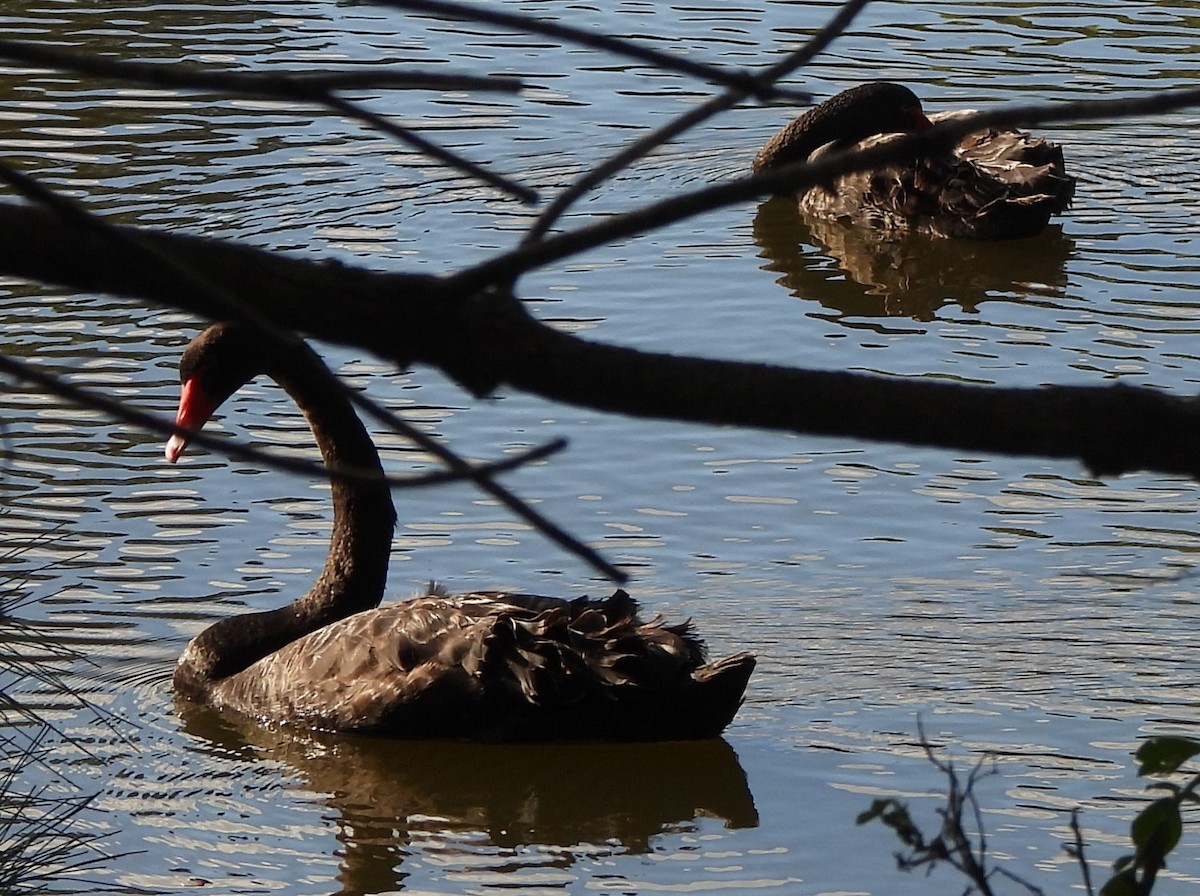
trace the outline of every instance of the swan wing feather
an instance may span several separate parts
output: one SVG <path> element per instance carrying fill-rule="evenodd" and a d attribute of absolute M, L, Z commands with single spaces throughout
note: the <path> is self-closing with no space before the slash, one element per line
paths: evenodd
<path fill-rule="evenodd" d="M 639 618 L 637 603 L 621 590 L 608 598 L 567 600 L 482 592 L 451 597 L 435 594 L 353 615 L 302 638 L 214 686 L 214 702 L 246 714 L 321 729 L 410 736 L 481 736 L 496 739 L 544 739 L 551 728 L 559 738 L 609 735 L 595 725 L 632 724 L 627 739 L 646 727 L 652 708 L 679 699 L 713 676 L 704 664 L 704 649 L 687 624 L 669 626 Z M 717 711 L 725 725 L 737 709 L 753 659 L 737 662 L 733 677 L 742 683 Z"/>
<path fill-rule="evenodd" d="M 807 190 L 798 197 L 801 210 L 810 215 L 883 230 L 924 232 L 940 236 L 990 239 L 1026 236 L 1040 232 L 1053 214 L 1067 210 L 1073 198 L 1075 179 L 1066 174 L 1061 146 L 1021 131 L 991 129 L 967 135 L 951 152 L 900 161 L 868 171 L 844 175 L 832 183 Z M 902 134 L 880 134 L 861 140 L 851 148 L 859 150 L 887 144 Z M 962 116 L 970 111 L 935 114 L 929 117 L 935 122 Z M 813 160 L 840 147 L 829 143 L 812 154 Z"/>

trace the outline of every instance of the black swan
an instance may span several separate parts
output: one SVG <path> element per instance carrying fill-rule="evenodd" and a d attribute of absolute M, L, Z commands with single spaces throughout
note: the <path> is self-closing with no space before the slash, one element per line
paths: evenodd
<path fill-rule="evenodd" d="M 1051 215 L 1068 208 L 1074 192 L 1075 178 L 1066 174 L 1061 146 L 1016 130 L 986 130 L 966 136 L 952 151 L 894 163 L 873 170 L 845 175 L 828 184 L 805 190 L 798 197 L 802 212 L 817 217 L 886 230 L 922 232 L 938 236 L 983 239 L 1017 238 L 1035 235 L 1045 227 Z M 765 144 L 751 165 L 756 173 L 834 150 L 866 147 L 895 139 L 896 134 L 925 131 L 939 121 L 970 113 L 954 112 L 926 116 L 918 99 L 906 86 L 875 81 L 844 91 L 796 118 Z"/>
<path fill-rule="evenodd" d="M 756 659 L 746 652 L 707 664 L 703 645 L 687 623 L 672 625 L 639 619 L 637 603 L 620 589 L 606 599 L 568 599 L 488 592 L 449 595 L 436 586 L 410 601 L 378 608 L 385 585 L 395 513 L 375 446 L 340 387 L 319 374 L 324 364 L 303 342 L 279 350 L 241 325 L 217 324 L 190 342 L 179 363 L 182 391 L 176 425 L 197 431 L 223 401 L 260 373 L 277 381 L 303 409 L 327 466 L 366 474 L 354 479 L 332 477 L 334 525 L 326 566 L 308 593 L 283 608 L 228 617 L 205 630 L 188 644 L 174 672 L 174 688 L 183 696 L 264 720 L 315 729 L 403 737 L 448 737 L 503 741 L 558 740 L 683 740 L 718 736 L 737 712 Z M 173 435 L 165 448 L 168 461 L 176 461 L 189 443 L 185 436 Z"/>

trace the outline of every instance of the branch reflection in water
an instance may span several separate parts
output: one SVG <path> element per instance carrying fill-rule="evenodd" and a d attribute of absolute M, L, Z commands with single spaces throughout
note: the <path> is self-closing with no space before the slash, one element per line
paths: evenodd
<path fill-rule="evenodd" d="M 552 852 L 561 866 L 594 852 L 650 853 L 655 835 L 687 831 L 698 818 L 717 818 L 729 829 L 758 827 L 758 815 L 746 776 L 732 747 L 724 739 L 646 744 L 482 744 L 452 741 L 401 741 L 271 728 L 177 697 L 184 733 L 198 742 L 192 749 L 238 760 L 269 758 L 290 767 L 334 809 L 343 847 L 339 877 L 345 894 L 396 890 L 407 876 L 402 866 L 406 856 L 422 851 L 413 841 L 425 840 L 432 819 L 438 832 L 448 832 L 481 851 L 532 847 Z M 496 872 L 512 866 L 511 857 L 496 855 Z"/>
<path fill-rule="evenodd" d="M 804 216 L 793 198 L 775 197 L 759 205 L 753 224 L 753 237 L 767 263 L 763 268 L 783 274 L 778 282 L 799 298 L 816 301 L 849 317 L 901 316 L 924 321 L 934 319 L 939 308 L 953 303 L 970 312 L 986 299 L 1037 297 L 1055 299 L 1064 297 L 1067 279 L 1064 267 L 1074 248 L 1074 241 L 1057 225 L 1050 225 L 1038 236 L 1015 240 L 990 241 L 948 240 L 921 234 L 900 234 L 855 227 Z"/>

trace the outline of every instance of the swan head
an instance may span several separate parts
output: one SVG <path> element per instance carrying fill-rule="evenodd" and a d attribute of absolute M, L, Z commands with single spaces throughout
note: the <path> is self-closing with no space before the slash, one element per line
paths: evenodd
<path fill-rule="evenodd" d="M 922 132 L 934 126 L 925 114 L 919 99 L 908 87 L 890 82 L 869 82 L 844 91 L 804 113 L 770 139 L 762 148 L 752 164 L 752 171 L 757 173 L 787 164 L 806 161 L 817 148 L 831 144 L 837 149 L 845 149 L 867 138 L 882 134 Z"/>
<path fill-rule="evenodd" d="M 838 115 L 845 124 L 845 138 L 857 140 L 878 134 L 920 132 L 934 126 L 925 114 L 919 98 L 906 86 L 890 82 L 869 82 L 844 91 L 822 104 L 820 108 L 825 108 Z"/>
<path fill-rule="evenodd" d="M 191 341 L 182 355 L 179 366 L 181 393 L 175 423 L 177 427 L 194 432 L 200 430 L 220 405 L 243 385 L 268 370 L 269 352 L 267 340 L 247 326 L 233 323 L 224 323 L 209 327 Z M 188 433 L 175 432 L 165 446 L 165 458 L 173 464 L 182 455 L 190 442 Z"/>

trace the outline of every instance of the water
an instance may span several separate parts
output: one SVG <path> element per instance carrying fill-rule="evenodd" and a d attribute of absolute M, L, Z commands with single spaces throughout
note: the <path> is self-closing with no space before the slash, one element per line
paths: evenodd
<path fill-rule="evenodd" d="M 68 665 L 69 680 L 112 721 L 47 695 L 47 712 L 88 750 L 57 749 L 53 767 L 99 800 L 79 821 L 120 855 L 93 875 L 121 890 L 312 893 L 660 892 L 911 893 L 962 889 L 952 873 L 906 877 L 894 870 L 888 832 L 853 820 L 876 796 L 906 798 L 930 824 L 943 781 L 921 754 L 919 729 L 966 767 L 990 754 L 997 773 L 979 782 L 990 851 L 1007 868 L 1059 893 L 1080 880 L 1062 847 L 1075 806 L 1101 880 L 1143 798 L 1130 752 L 1151 733 L 1196 733 L 1198 680 L 1186 646 L 1197 640 L 1195 485 L 1148 474 L 1098 481 L 1074 464 L 625 420 L 510 392 L 477 403 L 432 370 L 401 371 L 341 348 L 327 354 L 350 380 L 469 457 L 494 458 L 565 434 L 570 451 L 506 477 L 506 484 L 633 574 L 633 589 L 654 612 L 693 618 L 717 654 L 751 647 L 761 659 L 745 705 L 721 746 L 537 748 L 406 745 L 282 736 L 174 703 L 168 686 L 172 664 L 186 640 L 220 615 L 273 606 L 304 589 L 323 558 L 329 516 L 325 487 L 197 450 L 178 468 L 163 463 L 159 438 L 10 386 L 0 396 L 10 460 L 2 486 L 6 544 L 43 539 L 3 567 L 29 574 L 30 616 L 89 660 Z M 1190 395 L 1200 374 L 1195 113 L 1053 129 L 1080 181 L 1074 210 L 1039 240 L 1009 245 L 915 244 L 887 265 L 802 224 L 786 202 L 736 206 L 553 266 L 522 281 L 520 292 L 541 319 L 613 344 L 804 366 L 1013 386 L 1130 383 Z M 180 96 L 13 69 L 1 75 L 0 126 L 7 159 L 117 219 L 388 270 L 451 271 L 514 245 L 534 213 L 341 118 L 212 95 Z M 524 76 L 537 86 L 524 96 L 387 94 L 369 105 L 544 192 L 709 95 L 706 84 L 527 35 L 330 2 L 5 4 L 5 33 L 135 59 L 288 69 L 391 62 Z M 1187 4 L 878 3 L 798 81 L 819 94 L 883 76 L 910 83 L 932 111 L 1190 86 L 1196 16 Z M 120 300 L 4 281 L 4 349 L 150 410 L 173 410 L 177 354 L 196 327 L 185 316 Z M 507 587 L 573 595 L 606 586 L 480 494 L 455 487 L 402 493 L 391 582 L 399 596 L 436 577 L 455 589 Z M 762 65 L 822 21 L 833 6 L 766 2 L 614 3 L 506 5 L 728 65 Z M 747 105 L 662 151 L 579 205 L 564 227 L 737 175 L 788 112 Z M 308 435 L 279 390 L 258 382 L 231 401 L 217 426 L 254 444 L 307 452 Z M 1161 892 L 1188 893 L 1200 871 L 1195 836 L 1186 836 Z M 380 436 L 389 470 L 427 469 L 430 459 L 391 436 Z"/>

